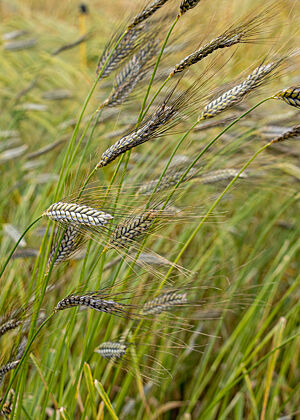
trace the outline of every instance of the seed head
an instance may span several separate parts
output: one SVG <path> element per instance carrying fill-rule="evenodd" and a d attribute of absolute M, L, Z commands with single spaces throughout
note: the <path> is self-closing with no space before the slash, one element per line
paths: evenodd
<path fill-rule="evenodd" d="M 143 27 L 134 27 L 129 29 L 123 38 L 120 40 L 121 34 L 113 39 L 113 43 L 120 41 L 115 50 L 111 54 L 112 48 L 108 44 L 99 60 L 97 68 L 97 75 L 103 70 L 105 64 L 105 68 L 100 78 L 100 80 L 110 75 L 113 71 L 117 69 L 122 62 L 130 56 L 138 46 L 141 41 L 141 37 L 143 36 Z M 107 59 L 109 61 L 106 63 Z"/>
<path fill-rule="evenodd" d="M 175 186 L 185 173 L 185 170 L 181 169 L 176 171 L 170 171 L 163 176 L 158 186 L 159 179 L 156 179 L 146 184 L 142 185 L 139 189 L 138 193 L 143 194 L 150 195 L 154 190 L 157 192 L 170 188 L 173 186 Z M 194 177 L 197 172 L 196 168 L 192 168 L 187 175 L 183 178 L 182 183 Z"/>
<path fill-rule="evenodd" d="M 127 151 L 156 137 L 163 134 L 165 132 L 171 127 L 173 127 L 182 120 L 188 109 L 191 100 L 195 95 L 197 84 L 193 85 L 177 98 L 171 101 L 172 94 L 174 93 L 174 90 L 170 93 L 164 101 L 152 115 L 143 123 L 138 127 L 123 137 L 105 151 L 102 155 L 101 159 L 96 166 L 97 169 L 105 166 Z"/>
<path fill-rule="evenodd" d="M 17 360 L 8 363 L 0 367 L 0 384 L 1 384 L 6 374 L 10 371 L 16 368 L 18 365 L 20 361 L 21 360 Z"/>
<path fill-rule="evenodd" d="M 209 103 L 205 108 L 203 112 L 199 118 L 199 121 L 214 117 L 223 111 L 231 107 L 243 99 L 248 93 L 257 88 L 267 81 L 270 77 L 273 72 L 277 69 L 282 62 L 282 59 L 272 62 L 265 65 L 261 65 L 254 70 L 243 82 L 237 85 Z"/>
<path fill-rule="evenodd" d="M 272 140 L 272 143 L 276 143 L 284 141 L 292 138 L 299 137 L 300 135 L 300 125 L 296 125 L 298 126 L 295 126 L 291 129 L 284 132 L 283 134 Z"/>
<path fill-rule="evenodd" d="M 180 15 L 182 15 L 192 8 L 196 7 L 200 0 L 183 0 L 180 5 Z"/>
<path fill-rule="evenodd" d="M 150 301 L 146 302 L 143 308 L 143 314 L 159 314 L 164 311 L 169 310 L 175 307 L 179 307 L 187 303 L 187 293 L 170 292 L 159 296 Z"/>
<path fill-rule="evenodd" d="M 14 318 L 6 322 L 1 325 L 0 326 L 0 337 L 2 336 L 9 331 L 15 329 L 23 323 L 23 321 L 22 319 Z"/>
<path fill-rule="evenodd" d="M 53 265 L 55 266 L 71 258 L 78 249 L 83 242 L 83 236 L 74 225 L 69 225 L 64 233 L 57 251 L 57 242 L 51 249 L 49 258 L 48 263 L 48 269 L 56 253 L 55 261 Z"/>
<path fill-rule="evenodd" d="M 170 77 L 177 73 L 185 70 L 194 64 L 200 61 L 217 50 L 227 48 L 237 44 L 251 42 L 255 39 L 253 37 L 257 34 L 259 26 L 261 23 L 261 17 L 260 15 L 253 18 L 249 19 L 245 22 L 233 28 L 230 28 L 221 35 L 211 41 L 193 53 L 186 57 L 177 64 L 174 69 L 171 73 L 169 77 Z"/>
<path fill-rule="evenodd" d="M 114 218 L 109 214 L 87 206 L 74 203 L 57 202 L 51 205 L 43 214 L 51 219 L 51 220 L 70 224 L 75 225 L 83 225 L 92 227 L 99 226 L 103 226 L 110 220 Z"/>
<path fill-rule="evenodd" d="M 57 311 L 79 306 L 80 307 L 85 307 L 96 310 L 96 311 L 108 313 L 117 316 L 129 316 L 130 312 L 125 309 L 130 305 L 121 304 L 112 300 L 107 300 L 102 298 L 100 294 L 94 293 L 88 293 L 84 295 L 71 295 L 65 298 L 59 302 L 55 308 L 55 311 Z"/>
<path fill-rule="evenodd" d="M 153 226 L 159 215 L 162 211 L 150 210 L 145 212 L 141 215 L 127 218 L 116 226 L 114 230 L 111 235 L 109 242 L 109 247 L 121 247 L 130 246 L 134 240 L 141 239 L 142 236 L 148 232 Z"/>
<path fill-rule="evenodd" d="M 284 101 L 288 104 L 294 107 L 299 108 L 300 108 L 300 87 L 296 86 L 298 87 L 292 87 L 279 91 L 274 97 L 274 98 L 283 100 Z"/>
<path fill-rule="evenodd" d="M 111 360 L 121 359 L 125 354 L 128 347 L 128 344 L 127 344 L 120 342 L 115 342 L 109 341 L 101 344 L 95 351 L 96 352 L 100 354 L 103 358 Z"/>
<path fill-rule="evenodd" d="M 100 108 L 106 107 L 113 107 L 122 104 L 134 89 L 139 82 L 143 80 L 148 70 L 147 65 L 156 52 L 158 44 L 157 42 L 150 41 L 139 51 L 135 54 L 133 56 L 118 75 L 116 76 L 115 81 L 115 86 L 111 94 L 101 106 Z"/>
<path fill-rule="evenodd" d="M 204 184 L 211 184 L 230 179 L 234 178 L 239 172 L 239 170 L 235 169 L 223 169 L 215 171 L 214 171 L 203 174 L 200 178 L 201 183 Z M 245 178 L 248 176 L 244 173 L 240 174 L 240 178 Z"/>
<path fill-rule="evenodd" d="M 150 17 L 165 4 L 168 0 L 155 0 L 147 7 L 143 9 L 143 11 L 136 16 L 133 21 L 128 27 L 129 31 Z"/>

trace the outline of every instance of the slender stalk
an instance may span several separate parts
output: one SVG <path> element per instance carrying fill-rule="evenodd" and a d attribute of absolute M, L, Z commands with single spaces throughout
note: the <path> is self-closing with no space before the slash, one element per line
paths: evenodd
<path fill-rule="evenodd" d="M 171 78 L 171 76 L 168 76 L 153 96 L 148 104 L 146 109 L 141 118 L 143 120 L 145 116 L 149 110 L 149 109 L 153 103 L 156 98 L 162 90 L 167 83 Z"/>
<path fill-rule="evenodd" d="M 207 144 L 188 167 L 179 180 L 170 194 L 165 203 L 163 207 L 164 208 L 170 200 L 173 195 L 186 176 L 195 165 L 200 159 L 221 136 L 225 133 L 233 126 L 259 106 L 271 99 L 274 97 L 269 97 L 262 100 L 248 110 L 240 116 L 227 126 L 215 137 Z M 185 134 L 180 140 L 176 147 L 176 151 L 186 136 Z M 197 125 L 198 121 L 188 130 L 187 134 L 189 134 L 196 125 Z"/>
<path fill-rule="evenodd" d="M 1 267 L 0 278 L 1 278 L 11 258 L 21 241 L 29 230 L 40 220 L 41 220 L 42 216 L 40 216 L 35 220 L 26 228 L 17 241 L 12 249 L 5 262 L 2 268 Z"/>
<path fill-rule="evenodd" d="M 146 104 L 156 73 L 162 56 L 168 41 L 174 28 L 180 17 L 179 14 L 175 19 L 169 30 L 167 35 L 164 41 L 159 54 L 155 65 L 153 71 L 144 99 L 142 105 L 138 119 L 138 124 L 141 122 L 144 116 L 143 114 Z"/>
<path fill-rule="evenodd" d="M 50 320 L 54 315 L 56 313 L 52 312 L 47 318 L 38 328 L 33 335 L 28 343 L 23 355 L 18 365 L 14 371 L 13 375 L 7 388 L 3 398 L 1 402 L 0 403 L 0 412 L 5 402 L 12 385 L 24 361 L 29 352 L 30 349 L 33 342 L 41 330 Z"/>
<path fill-rule="evenodd" d="M 181 250 L 178 254 L 174 261 L 174 264 L 178 264 L 177 263 L 189 245 L 201 228 L 209 216 L 213 211 L 231 187 L 236 181 L 240 176 L 255 159 L 262 152 L 271 145 L 274 143 L 271 141 L 262 147 L 251 157 L 237 174 L 222 192 L 217 199 L 210 208 L 206 214 L 198 225 L 194 230 L 189 238 L 185 243 Z M 161 283 L 159 287 L 157 292 L 159 292 L 169 277 L 173 270 L 173 266 L 171 266 L 163 281 Z"/>

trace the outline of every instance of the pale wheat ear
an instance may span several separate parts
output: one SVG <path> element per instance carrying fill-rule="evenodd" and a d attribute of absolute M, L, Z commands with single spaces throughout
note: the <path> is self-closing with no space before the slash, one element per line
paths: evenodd
<path fill-rule="evenodd" d="M 162 178 L 158 178 L 142 185 L 139 189 L 137 193 L 140 194 L 150 195 L 155 191 L 156 193 L 175 186 L 185 173 L 186 169 L 180 169 L 178 170 L 171 170 L 166 173 Z M 196 176 L 197 172 L 197 168 L 192 168 L 187 176 L 183 178 L 182 182 L 188 181 L 192 179 Z"/>
<path fill-rule="evenodd" d="M 169 292 L 170 293 L 165 293 L 158 296 L 152 300 L 146 302 L 143 307 L 142 312 L 148 315 L 152 313 L 156 315 L 168 310 L 179 308 L 183 305 L 187 303 L 187 293 Z"/>
<path fill-rule="evenodd" d="M 289 105 L 297 108 L 300 109 L 300 86 L 295 86 L 297 87 L 290 87 L 286 89 L 280 91 L 274 95 L 274 99 L 277 99 L 282 100 L 288 104 Z"/>
<path fill-rule="evenodd" d="M 70 223 L 76 226 L 84 225 L 88 227 L 103 226 L 110 220 L 113 219 L 113 216 L 109 214 L 85 205 L 81 205 L 74 203 L 57 202 L 51 205 L 43 214 L 53 221 L 65 223 L 69 224 Z"/>
<path fill-rule="evenodd" d="M 99 347 L 95 349 L 95 352 L 99 354 L 104 358 L 110 360 L 116 360 L 122 358 L 125 354 L 127 350 L 129 344 L 121 343 L 123 342 L 111 341 L 107 341 L 109 342 L 105 342 L 101 343 Z"/>

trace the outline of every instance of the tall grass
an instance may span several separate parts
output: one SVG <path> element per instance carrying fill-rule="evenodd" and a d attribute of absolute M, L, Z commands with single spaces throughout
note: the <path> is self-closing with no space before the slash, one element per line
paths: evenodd
<path fill-rule="evenodd" d="M 180 1 L 161 2 L 151 17 L 141 2 L 89 2 L 89 13 L 81 17 L 73 4 L 53 0 L 44 5 L 32 0 L 2 4 L 2 36 L 13 30 L 25 30 L 18 40 L 36 39 L 31 47 L 18 50 L 4 36 L 0 51 L 2 95 L 0 159 L 1 181 L 1 264 L 0 325 L 1 367 L 15 363 L 0 385 L 2 414 L 19 419 L 164 419 L 272 419 L 299 416 L 299 222 L 299 168 L 297 70 L 300 58 L 291 52 L 297 47 L 298 33 L 290 34 L 299 13 L 297 2 L 279 3 L 274 14 L 261 19 L 262 26 L 252 42 L 214 51 L 202 61 L 189 62 L 189 71 L 170 78 L 173 68 L 184 59 L 236 25 L 242 17 L 265 10 L 259 2 L 218 2 L 185 2 L 192 7 L 180 15 Z M 114 107 L 99 110 L 112 92 L 114 76 L 101 77 L 114 59 L 115 70 L 124 78 L 140 63 L 149 30 L 156 37 L 155 56 L 140 68 L 144 76 L 128 89 L 129 96 L 113 103 Z M 258 82 L 238 98 L 227 95 L 244 82 L 252 71 L 284 57 L 286 63 L 258 88 Z M 118 55 L 136 16 L 146 16 L 143 36 L 135 38 L 127 53 Z M 127 132 L 140 140 L 121 150 L 107 166 L 94 169 L 104 153 L 128 137 Z M 203 113 L 226 96 L 226 105 L 212 116 L 217 123 L 205 126 Z M 76 42 L 84 25 L 88 31 L 85 48 L 74 47 L 53 54 L 59 47 Z M 51 206 L 50 220 L 40 216 Z M 131 15 L 125 22 L 123 16 L 127 5 Z M 72 228 L 81 236 L 73 243 Z M 98 223 L 103 214 L 110 216 L 104 223 Z M 95 74 L 100 55 L 105 49 L 105 53 Z M 150 305 L 156 305 L 153 311 L 144 311 Z M 6 327 L 12 319 L 17 327 Z M 110 36 L 118 25 L 117 37 Z M 151 184 L 150 194 L 142 193 Z"/>

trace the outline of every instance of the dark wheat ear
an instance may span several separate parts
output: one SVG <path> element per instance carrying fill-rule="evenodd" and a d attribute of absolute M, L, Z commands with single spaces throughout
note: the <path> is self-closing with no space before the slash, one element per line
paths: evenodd
<path fill-rule="evenodd" d="M 59 244 L 60 236 L 54 244 L 51 249 L 47 266 L 47 272 L 53 261 L 53 263 L 53 267 L 61 263 L 70 259 L 79 249 L 83 245 L 84 241 L 84 236 L 80 233 L 76 227 L 70 224 L 66 229 Z M 55 256 L 54 263 L 53 260 Z"/>
<path fill-rule="evenodd" d="M 265 23 L 266 19 L 261 13 L 258 15 L 248 19 L 244 22 L 234 27 L 231 27 L 222 34 L 208 43 L 179 62 L 169 76 L 170 77 L 177 73 L 185 70 L 191 66 L 199 62 L 203 59 L 217 50 L 220 49 L 228 48 L 237 44 L 256 42 L 256 38 L 260 31 L 260 27 Z"/>
<path fill-rule="evenodd" d="M 13 330 L 17 328 L 21 325 L 23 324 L 24 320 L 16 318 L 13 318 L 9 320 L 0 325 L 0 337 L 7 333 L 9 331 Z"/>
<path fill-rule="evenodd" d="M 197 6 L 197 4 L 201 1 L 199 0 L 183 0 L 180 5 L 180 16 L 187 12 L 189 10 Z"/>
<path fill-rule="evenodd" d="M 286 131 L 281 135 L 272 140 L 272 143 L 276 143 L 284 141 L 290 139 L 295 138 L 300 136 L 300 125 L 297 125 L 292 128 Z"/>
<path fill-rule="evenodd" d="M 238 84 L 215 99 L 208 104 L 207 104 L 199 118 L 199 121 L 214 117 L 220 113 L 230 108 L 234 105 L 241 101 L 244 97 L 252 91 L 268 81 L 273 73 L 277 70 L 284 60 L 285 59 L 281 58 L 268 64 L 263 64 L 259 66 L 242 82 Z"/>
<path fill-rule="evenodd" d="M 167 96 L 163 102 L 150 117 L 146 120 L 137 128 L 132 131 L 127 135 L 123 137 L 111 146 L 103 153 L 101 158 L 95 168 L 100 168 L 105 166 L 113 161 L 119 156 L 135 147 L 161 135 L 184 119 L 189 110 L 198 102 L 197 94 L 200 89 L 200 85 L 196 82 L 179 96 L 172 100 L 172 97 L 178 84 L 178 82 L 175 87 Z"/>
<path fill-rule="evenodd" d="M 119 65 L 131 55 L 139 45 L 144 36 L 144 27 L 134 27 L 128 30 L 121 40 L 121 35 L 114 37 L 112 41 L 105 49 L 99 60 L 96 72 L 98 74 L 102 72 L 100 79 L 107 77 L 115 70 L 119 67 Z M 113 52 L 110 44 L 118 43 L 119 42 L 117 46 Z"/>
<path fill-rule="evenodd" d="M 108 301 L 99 294 L 97 292 L 93 293 L 88 293 L 81 295 L 72 295 L 68 296 L 60 301 L 55 308 L 55 312 L 75 307 L 84 307 L 96 310 L 97 311 L 107 313 L 111 315 L 127 318 L 131 316 L 130 305 L 123 304 L 116 302 L 110 299 Z"/>
<path fill-rule="evenodd" d="M 134 28 L 146 20 L 150 17 L 164 5 L 169 0 L 155 0 L 147 7 L 143 9 L 141 13 L 140 13 L 133 19 L 132 23 L 128 25 L 128 30 L 130 30 Z"/>
<path fill-rule="evenodd" d="M 280 91 L 273 96 L 275 97 L 273 98 L 282 100 L 287 103 L 287 104 L 297 108 L 300 108 L 300 87 L 298 86 L 296 87 L 290 87 L 286 89 Z"/>
<path fill-rule="evenodd" d="M 114 248 L 130 247 L 134 241 L 140 239 L 153 228 L 154 224 L 159 221 L 159 217 L 162 211 L 156 210 L 146 210 L 140 215 L 132 217 L 127 218 L 116 226 L 111 235 L 107 247 L 109 248 L 113 247 Z"/>
<path fill-rule="evenodd" d="M 127 98 L 134 89 L 138 83 L 142 81 L 146 75 L 149 68 L 149 63 L 155 55 L 158 50 L 158 42 L 154 41 L 150 41 L 135 54 L 133 56 L 128 62 L 117 76 L 116 75 L 115 81 L 114 88 L 111 94 L 99 108 L 109 107 L 113 107 L 122 104 Z"/>
<path fill-rule="evenodd" d="M 2 382 L 7 373 L 16 368 L 18 365 L 20 361 L 21 360 L 14 360 L 16 361 L 9 362 L 4 365 L 0 367 L 0 386 Z"/>

